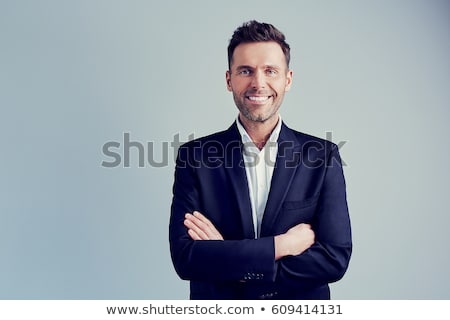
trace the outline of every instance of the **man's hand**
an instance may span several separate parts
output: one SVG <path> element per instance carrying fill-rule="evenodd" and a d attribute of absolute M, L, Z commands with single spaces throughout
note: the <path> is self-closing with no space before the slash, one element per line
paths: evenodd
<path fill-rule="evenodd" d="M 298 255 L 302 253 L 306 250 L 313 244 L 315 240 L 315 236 L 314 232 L 309 224 L 303 224 L 303 223 L 295 226 L 290 229 L 285 233 L 274 237 L 275 247 L 275 261 L 285 256 L 294 255 L 292 256 Z"/>
<path fill-rule="evenodd" d="M 193 214 L 186 213 L 185 217 L 184 224 L 188 229 L 188 233 L 190 237 L 194 240 L 224 240 L 222 236 L 211 222 L 211 221 L 204 216 L 198 211 L 194 211 Z"/>
<path fill-rule="evenodd" d="M 302 223 L 295 226 L 290 229 L 285 233 L 274 237 L 275 247 L 275 261 L 285 256 L 293 255 L 299 255 L 309 248 L 315 242 L 315 234 L 311 227 L 311 225 Z M 185 217 L 184 224 L 188 229 L 188 235 L 194 240 L 224 240 L 222 236 L 209 219 L 208 219 L 198 211 L 194 211 L 193 214 L 186 213 Z"/>

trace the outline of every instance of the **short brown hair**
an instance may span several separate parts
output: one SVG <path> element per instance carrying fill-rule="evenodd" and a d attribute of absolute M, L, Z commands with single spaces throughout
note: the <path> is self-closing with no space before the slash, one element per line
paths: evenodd
<path fill-rule="evenodd" d="M 273 41 L 279 44 L 285 56 L 286 62 L 289 68 L 290 56 L 290 46 L 286 43 L 284 34 L 272 25 L 267 23 L 261 23 L 257 21 L 253 20 L 244 23 L 243 25 L 239 27 L 235 30 L 231 39 L 228 46 L 228 66 L 230 70 L 233 54 L 235 49 L 239 44 L 246 43 L 256 42 Z"/>

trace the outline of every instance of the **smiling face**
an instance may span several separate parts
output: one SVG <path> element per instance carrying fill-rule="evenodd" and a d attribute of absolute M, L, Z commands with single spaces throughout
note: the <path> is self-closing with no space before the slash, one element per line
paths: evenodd
<path fill-rule="evenodd" d="M 240 119 L 246 122 L 259 123 L 263 123 L 271 120 L 276 122 L 278 119 L 278 112 L 284 97 L 285 92 L 289 90 L 292 82 L 292 71 L 288 69 L 285 57 L 279 44 L 275 42 L 269 41 L 267 42 L 259 42 L 243 43 L 237 46 L 234 50 L 229 72 L 228 70 L 226 74 L 227 87 L 229 91 L 233 93 L 234 101 L 240 112 Z"/>

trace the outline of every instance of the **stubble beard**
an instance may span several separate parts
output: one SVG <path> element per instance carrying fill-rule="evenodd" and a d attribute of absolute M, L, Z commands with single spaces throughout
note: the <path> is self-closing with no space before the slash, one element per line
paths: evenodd
<path fill-rule="evenodd" d="M 280 103 L 276 105 L 272 105 L 268 111 L 270 113 L 260 113 L 256 114 L 252 112 L 250 108 L 246 106 L 244 102 L 242 102 L 237 94 L 233 93 L 234 100 L 237 107 L 241 114 L 247 119 L 253 122 L 263 123 L 270 119 L 275 115 L 276 115 L 281 105 L 281 100 Z M 275 99 L 273 95 L 271 99 Z"/>

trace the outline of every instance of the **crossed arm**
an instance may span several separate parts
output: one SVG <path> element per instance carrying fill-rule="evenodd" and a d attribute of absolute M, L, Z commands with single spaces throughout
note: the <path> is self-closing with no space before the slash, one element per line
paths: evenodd
<path fill-rule="evenodd" d="M 302 253 L 313 245 L 315 238 L 314 232 L 309 224 L 302 223 L 293 227 L 283 234 L 278 235 L 274 237 L 275 260 L 291 255 L 294 256 Z M 185 217 L 184 224 L 188 229 L 188 235 L 194 240 L 224 240 L 221 234 L 211 222 L 211 221 L 199 212 L 195 211 L 192 213 L 186 213 Z"/>

